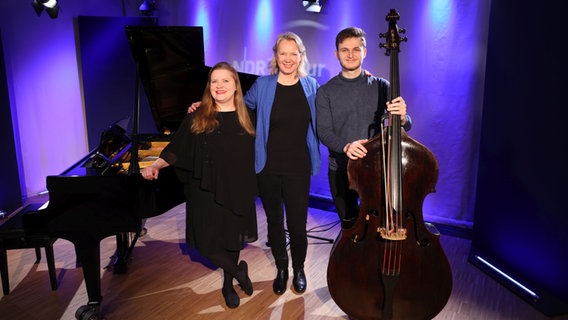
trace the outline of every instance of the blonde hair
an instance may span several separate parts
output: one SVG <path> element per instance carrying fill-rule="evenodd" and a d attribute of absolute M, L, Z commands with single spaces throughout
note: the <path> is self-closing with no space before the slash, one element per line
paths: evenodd
<path fill-rule="evenodd" d="M 270 62 L 269 68 L 270 74 L 274 75 L 279 72 L 279 68 L 277 62 L 277 53 L 279 44 L 284 40 L 294 41 L 298 47 L 301 58 L 298 68 L 298 76 L 303 77 L 308 76 L 308 66 L 309 64 L 306 52 L 306 49 L 300 37 L 296 34 L 292 32 L 287 32 L 279 35 L 273 48 L 273 52 L 274 54 Z"/>
<path fill-rule="evenodd" d="M 249 115 L 248 110 L 245 104 L 240 81 L 236 69 L 227 62 L 219 62 L 213 66 L 209 72 L 207 83 L 205 88 L 200 107 L 197 109 L 191 128 L 191 132 L 195 134 L 204 133 L 211 133 L 220 125 L 216 118 L 217 112 L 216 103 L 212 96 L 210 88 L 211 84 L 211 76 L 214 71 L 219 69 L 231 71 L 236 88 L 233 101 L 236 109 L 238 119 L 241 126 L 247 134 L 254 136 L 255 134 L 255 130 Z"/>

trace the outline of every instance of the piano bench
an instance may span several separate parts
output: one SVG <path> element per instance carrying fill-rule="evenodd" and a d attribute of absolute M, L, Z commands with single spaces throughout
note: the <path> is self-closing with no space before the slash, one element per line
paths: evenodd
<path fill-rule="evenodd" d="M 22 215 L 32 210 L 38 205 L 31 205 L 24 208 L 15 214 L 7 218 L 0 226 L 0 274 L 2 282 L 3 294 L 7 296 L 10 292 L 8 267 L 7 250 L 16 249 L 20 249 L 35 248 L 36 256 L 36 265 L 41 259 L 41 253 L 40 248 L 44 247 L 45 251 L 52 290 L 57 290 L 57 283 L 53 248 L 53 244 L 57 239 L 44 234 L 38 233 L 30 234 L 26 233 L 22 226 Z"/>

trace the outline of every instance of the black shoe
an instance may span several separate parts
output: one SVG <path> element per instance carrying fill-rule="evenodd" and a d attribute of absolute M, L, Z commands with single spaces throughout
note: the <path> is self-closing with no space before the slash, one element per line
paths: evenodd
<path fill-rule="evenodd" d="M 294 270 L 293 284 L 294 290 L 298 293 L 304 293 L 306 289 L 307 285 L 307 282 L 305 274 L 303 269 L 299 269 L 301 270 Z"/>
<path fill-rule="evenodd" d="M 222 293 L 225 300 L 226 306 L 232 309 L 238 307 L 240 303 L 240 299 L 233 287 L 231 286 L 225 287 L 225 285 L 222 289 Z"/>
<path fill-rule="evenodd" d="M 287 281 L 289 276 L 288 271 L 288 269 L 278 269 L 277 271 L 277 275 L 273 282 L 273 289 L 274 293 L 278 295 L 282 295 L 286 290 L 287 286 Z"/>
<path fill-rule="evenodd" d="M 241 288 L 245 293 L 246 294 L 250 296 L 253 292 L 253 288 L 251 280 L 248 275 L 248 267 L 247 263 L 243 260 L 238 265 L 238 269 L 236 278 Z"/>

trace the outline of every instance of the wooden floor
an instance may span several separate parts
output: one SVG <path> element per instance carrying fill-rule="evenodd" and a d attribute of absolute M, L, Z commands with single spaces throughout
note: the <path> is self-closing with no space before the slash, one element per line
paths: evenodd
<path fill-rule="evenodd" d="M 188 251 L 184 243 L 185 214 L 183 204 L 162 215 L 149 219 L 146 224 L 149 233 L 139 240 L 130 261 L 128 273 L 116 275 L 109 270 L 102 270 L 101 282 L 103 298 L 102 311 L 106 319 L 322 319 L 349 319 L 337 306 L 329 294 L 326 282 L 326 271 L 328 258 L 332 245 L 326 241 L 310 238 L 306 267 L 308 290 L 302 295 L 297 295 L 290 290 L 280 297 L 272 293 L 272 281 L 275 275 L 270 249 L 266 245 L 266 226 L 262 206 L 258 205 L 259 239 L 242 251 L 241 258 L 248 261 L 250 274 L 254 287 L 254 294 L 248 298 L 236 285 L 242 303 L 237 309 L 227 309 L 221 294 L 222 272 L 213 268 L 192 251 Z M 8 251 L 11 293 L 0 298 L 0 319 L 67 319 L 75 319 L 75 311 L 88 300 L 81 270 L 75 267 L 75 258 L 72 244 L 66 240 L 58 239 L 54 246 L 59 287 L 57 291 L 51 291 L 45 258 L 35 265 L 34 249 Z M 567 320 L 568 316 L 548 318 L 475 267 L 467 262 L 470 241 L 462 238 L 441 235 L 441 241 L 452 268 L 454 283 L 452 294 L 445 308 L 435 319 L 477 320 L 482 319 L 538 320 L 543 319 Z M 320 231 L 308 234 L 325 238 L 335 238 L 339 229 L 335 213 L 310 208 L 308 226 Z M 101 241 L 101 265 L 106 267 L 115 249 L 115 240 L 111 237 Z"/>

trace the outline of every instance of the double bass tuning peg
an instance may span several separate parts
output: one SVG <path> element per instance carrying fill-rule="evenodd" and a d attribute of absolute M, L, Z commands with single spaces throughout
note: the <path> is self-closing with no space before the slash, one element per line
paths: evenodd
<path fill-rule="evenodd" d="M 409 41 L 407 37 L 401 37 L 400 34 L 402 34 L 406 33 L 406 29 L 399 28 L 401 29 L 392 29 L 388 32 L 383 33 L 379 33 L 379 38 L 383 38 L 387 39 L 387 43 L 380 43 L 379 46 L 381 48 L 388 48 L 392 46 L 391 43 L 396 43 L 405 42 Z"/>

